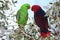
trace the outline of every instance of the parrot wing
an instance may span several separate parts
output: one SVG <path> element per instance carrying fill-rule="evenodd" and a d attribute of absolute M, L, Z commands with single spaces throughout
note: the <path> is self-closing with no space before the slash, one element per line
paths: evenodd
<path fill-rule="evenodd" d="M 41 9 L 40 9 L 35 13 L 41 14 L 39 15 L 44 16 L 46 13 Z"/>
<path fill-rule="evenodd" d="M 17 20 L 20 20 L 20 15 L 18 13 L 17 18 Z"/>

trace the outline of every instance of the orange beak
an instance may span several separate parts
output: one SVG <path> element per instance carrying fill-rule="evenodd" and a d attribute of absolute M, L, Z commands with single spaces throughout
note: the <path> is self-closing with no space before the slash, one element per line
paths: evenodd
<path fill-rule="evenodd" d="M 30 9 L 30 6 L 27 8 Z"/>

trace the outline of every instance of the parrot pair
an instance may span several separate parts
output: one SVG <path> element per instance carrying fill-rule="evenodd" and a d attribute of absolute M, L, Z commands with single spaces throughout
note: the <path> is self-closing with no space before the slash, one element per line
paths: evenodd
<path fill-rule="evenodd" d="M 40 33 L 43 38 L 47 37 L 47 35 L 50 36 L 50 31 L 48 30 L 49 26 L 48 25 L 47 16 L 44 15 L 46 14 L 41 7 L 37 5 L 33 5 L 31 9 L 33 12 L 34 10 L 34 19 L 36 24 L 40 29 Z M 28 18 L 28 9 L 30 8 L 30 4 L 26 3 L 25 5 L 24 3 L 18 11 L 16 15 L 16 18 L 17 22 L 21 29 L 24 29 L 25 24 L 26 25 Z"/>

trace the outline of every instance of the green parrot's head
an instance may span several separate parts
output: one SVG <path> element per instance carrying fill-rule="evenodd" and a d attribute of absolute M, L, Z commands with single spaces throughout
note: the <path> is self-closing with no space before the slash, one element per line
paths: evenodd
<path fill-rule="evenodd" d="M 27 3 L 22 6 L 26 7 L 28 10 L 30 8 L 30 4 Z"/>

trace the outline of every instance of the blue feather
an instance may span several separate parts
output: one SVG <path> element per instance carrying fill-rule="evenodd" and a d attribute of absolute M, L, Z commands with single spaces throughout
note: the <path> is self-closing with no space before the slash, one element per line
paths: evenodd
<path fill-rule="evenodd" d="M 20 20 L 20 15 L 18 15 L 18 20 Z"/>
<path fill-rule="evenodd" d="M 36 13 L 42 15 L 43 17 L 46 13 L 41 9 L 39 9 Z"/>

